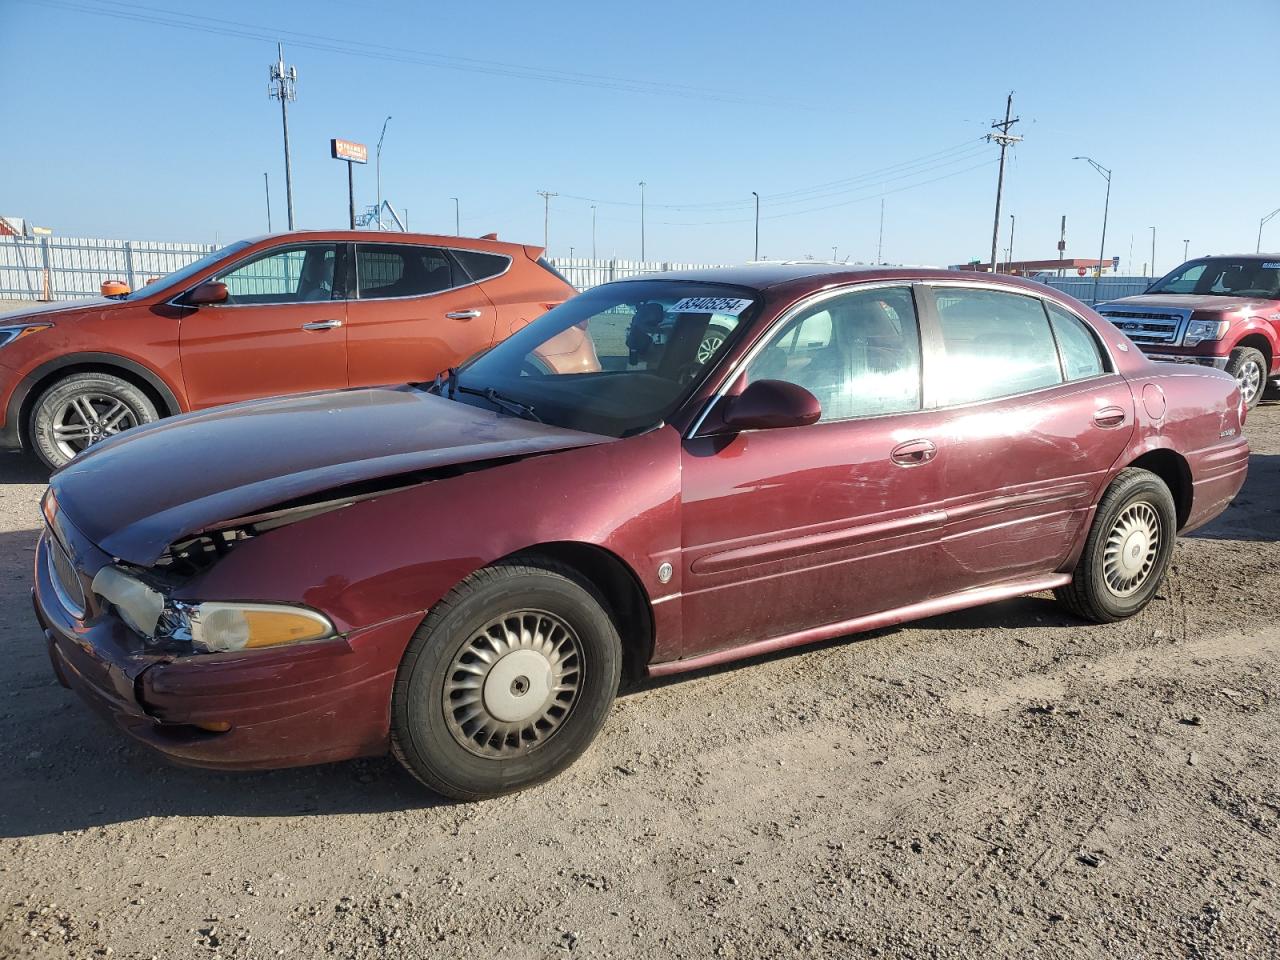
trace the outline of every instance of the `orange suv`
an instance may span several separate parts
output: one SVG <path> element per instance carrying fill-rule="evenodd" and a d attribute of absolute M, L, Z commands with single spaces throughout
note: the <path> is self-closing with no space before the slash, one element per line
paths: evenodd
<path fill-rule="evenodd" d="M 234 243 L 134 292 L 115 297 L 44 305 L 0 316 L 0 448 L 32 450 L 50 467 L 61 467 L 83 449 L 128 427 L 187 411 L 266 396 L 424 380 L 479 353 L 577 292 L 533 247 L 487 239 L 344 231 L 293 232 Z"/>

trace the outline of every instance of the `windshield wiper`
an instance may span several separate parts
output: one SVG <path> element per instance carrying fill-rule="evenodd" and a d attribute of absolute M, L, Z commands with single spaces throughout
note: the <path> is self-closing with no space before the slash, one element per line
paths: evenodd
<path fill-rule="evenodd" d="M 458 367 L 451 366 L 437 373 L 427 391 L 442 396 L 446 395 L 441 388 L 447 389 L 447 397 L 453 400 L 458 388 Z"/>
<path fill-rule="evenodd" d="M 541 423 L 544 422 L 536 414 L 533 407 L 498 393 L 494 388 L 488 387 L 481 389 L 463 386 L 457 386 L 457 391 L 482 397 L 497 407 L 519 417 Z M 453 382 L 456 384 L 456 374 Z"/>

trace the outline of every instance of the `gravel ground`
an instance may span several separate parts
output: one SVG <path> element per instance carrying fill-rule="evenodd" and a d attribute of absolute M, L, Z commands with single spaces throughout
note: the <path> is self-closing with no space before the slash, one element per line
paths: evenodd
<path fill-rule="evenodd" d="M 1280 634 L 1276 566 L 1280 559 L 1280 405 L 1258 408 L 1247 427 L 1255 449 L 1248 487 L 1220 521 L 1179 544 L 1167 588 L 1139 618 L 1112 627 L 1080 624 L 1045 597 L 1023 599 L 644 687 L 621 698 L 595 747 L 559 780 L 520 795 L 477 804 L 442 803 L 384 759 L 262 774 L 218 774 L 173 768 L 112 734 L 53 680 L 26 596 L 42 474 L 25 460 L 0 460 L 0 788 L 0 955 L 7 957 L 701 957 L 1280 956 L 1280 761 Z"/>

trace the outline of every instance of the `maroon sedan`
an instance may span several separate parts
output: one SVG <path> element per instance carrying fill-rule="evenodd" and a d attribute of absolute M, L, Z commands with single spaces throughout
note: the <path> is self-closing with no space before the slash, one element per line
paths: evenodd
<path fill-rule="evenodd" d="M 599 731 L 622 678 L 662 675 L 1038 591 L 1053 590 L 1076 615 L 1103 623 L 1138 613 L 1165 577 L 1175 536 L 1216 517 L 1242 486 L 1248 464 L 1240 390 L 1219 370 L 1153 364 L 1108 322 L 1070 298 L 1037 284 L 930 270 L 768 265 L 613 282 L 571 299 L 464 367 L 423 383 L 258 401 L 172 418 L 99 444 L 52 477 L 35 568 L 35 602 L 58 678 L 108 714 L 124 731 L 184 763 L 232 769 L 304 764 L 393 751 L 426 785 L 456 798 L 486 797 L 546 780 L 572 763 Z"/>

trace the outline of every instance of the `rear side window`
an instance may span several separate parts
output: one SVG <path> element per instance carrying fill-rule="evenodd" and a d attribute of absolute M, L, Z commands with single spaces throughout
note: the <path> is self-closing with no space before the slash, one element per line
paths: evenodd
<path fill-rule="evenodd" d="M 1044 301 L 1058 345 L 1066 380 L 1075 381 L 1101 375 L 1107 371 L 1107 366 L 1095 337 L 1082 320 L 1052 302 Z"/>
<path fill-rule="evenodd" d="M 1062 383 L 1062 376 L 1055 343 L 1042 302 L 1032 297 L 980 289 L 935 288 L 939 319 L 945 345 L 946 363 L 931 375 L 941 405 L 961 404 L 1013 395 Z"/>
<path fill-rule="evenodd" d="M 482 282 L 502 274 L 508 267 L 510 260 L 506 256 L 475 251 L 455 249 L 451 251 L 462 268 L 464 276 L 460 278 L 459 283 L 474 282 Z"/>
<path fill-rule="evenodd" d="M 451 263 L 443 251 L 437 248 L 404 244 L 358 244 L 356 250 L 357 286 L 359 299 L 397 298 L 430 295 L 456 286 Z"/>

